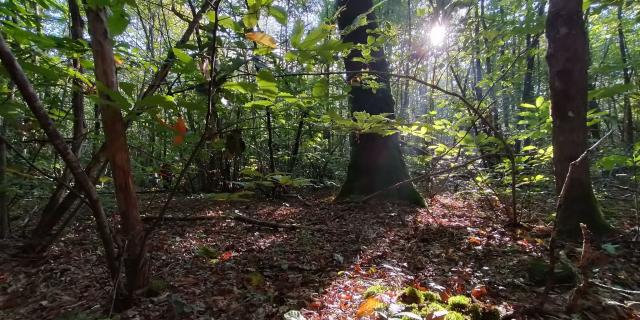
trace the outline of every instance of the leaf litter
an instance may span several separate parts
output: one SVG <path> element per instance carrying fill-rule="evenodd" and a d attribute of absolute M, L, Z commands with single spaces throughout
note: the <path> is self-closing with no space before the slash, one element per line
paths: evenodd
<path fill-rule="evenodd" d="M 505 316 L 529 304 L 544 291 L 531 283 L 527 273 L 529 259 L 547 259 L 546 248 L 551 229 L 544 218 L 531 218 L 527 228 L 513 230 L 502 227 L 507 219 L 502 209 L 452 195 L 436 196 L 430 199 L 428 209 L 418 209 L 387 203 L 360 204 L 333 204 L 328 193 L 305 194 L 306 201 L 271 200 L 242 203 L 222 203 L 199 197 L 183 197 L 175 200 L 168 212 L 169 216 L 200 215 L 217 216 L 236 211 L 253 218 L 281 223 L 324 227 L 316 229 L 275 230 L 232 220 L 166 221 L 154 234 L 151 244 L 152 277 L 150 295 L 140 299 L 135 307 L 116 316 L 120 319 L 327 319 L 386 318 L 422 318 L 405 305 L 407 287 L 420 292 L 434 292 L 443 304 L 452 297 L 463 295 L 486 308 L 494 308 Z M 0 269 L 0 319 L 104 319 L 110 307 L 111 288 L 99 246 L 90 221 L 87 217 L 78 221 L 67 235 L 42 259 L 15 258 L 7 253 L 20 242 L 16 240 L 3 242 Z M 640 277 L 637 267 L 640 256 L 629 232 L 605 244 L 602 250 L 609 256 L 609 263 L 599 269 L 595 279 L 606 288 L 625 288 L 616 295 L 608 293 L 604 300 L 623 305 L 638 299 L 631 294 L 639 289 Z M 544 312 L 528 317 L 535 320 L 553 314 L 556 319 L 572 319 L 561 310 L 572 288 L 561 288 L 551 292 Z M 143 206 L 148 214 L 158 211 L 163 198 L 149 196 Z M 433 309 L 423 318 L 444 319 L 452 311 Z M 610 314 L 604 317 L 589 309 L 582 314 L 583 319 L 617 319 Z M 621 221 L 621 231 L 630 226 L 629 221 Z M 426 302 L 414 301 L 414 311 Z M 628 312 L 617 315 L 638 316 Z"/>

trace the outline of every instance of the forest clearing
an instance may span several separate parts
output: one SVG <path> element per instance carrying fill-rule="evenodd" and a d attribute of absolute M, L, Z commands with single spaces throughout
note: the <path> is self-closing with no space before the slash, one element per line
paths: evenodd
<path fill-rule="evenodd" d="M 548 319 L 640 319 L 640 217 L 638 210 L 640 147 L 638 140 L 640 5 L 632 0 L 241 0 L 0 0 L 0 319 L 96 320 L 101 319 L 414 319 L 441 320 Z"/>

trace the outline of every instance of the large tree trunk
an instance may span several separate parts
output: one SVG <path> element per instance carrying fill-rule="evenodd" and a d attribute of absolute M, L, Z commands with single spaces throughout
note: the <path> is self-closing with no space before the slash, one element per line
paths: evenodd
<path fill-rule="evenodd" d="M 362 134 L 357 136 L 351 135 L 351 157 L 346 180 L 337 196 L 336 200 L 356 199 L 377 192 L 397 183 L 410 179 L 399 145 L 399 138 L 397 134 L 385 137 L 375 134 Z M 382 48 L 374 48 L 371 53 L 373 61 L 367 64 L 356 60 L 363 55 L 360 50 L 354 48 L 344 60 L 348 83 L 353 86 L 350 94 L 351 112 L 366 112 L 373 115 L 382 114 L 390 114 L 393 118 L 394 110 L 394 102 L 390 88 L 388 72 L 388 65 Z M 354 22 L 357 17 L 368 12 L 367 17 L 368 23 L 352 31 L 342 35 L 342 41 L 359 45 L 367 44 L 368 30 L 374 30 L 378 28 L 377 19 L 372 11 L 373 5 L 372 0 L 351 1 L 347 0 L 336 0 L 337 5 L 341 11 L 338 20 L 339 29 L 343 31 Z M 412 184 L 404 184 L 403 186 L 385 194 L 389 200 L 397 200 L 423 206 L 425 201 Z M 376 79 L 383 87 L 374 91 L 360 83 L 358 72 L 366 69 L 381 73 L 376 75 Z"/>
<path fill-rule="evenodd" d="M 588 131 L 586 123 L 587 99 L 587 41 L 582 12 L 582 0 L 551 0 L 546 33 L 548 41 L 547 61 L 549 69 L 553 127 L 552 136 L 554 151 L 553 160 L 557 194 L 559 194 L 565 182 L 570 163 L 582 155 L 587 148 L 587 137 Z M 580 232 L 579 223 L 586 223 L 590 230 L 597 234 L 603 234 L 609 229 L 601 214 L 592 188 L 588 161 L 583 161 L 573 172 L 570 183 L 565 195 L 564 204 L 557 214 L 556 228 L 559 236 L 569 237 L 578 236 Z"/>
<path fill-rule="evenodd" d="M 87 6 L 86 8 L 91 44 L 94 60 L 96 81 L 104 86 L 103 90 L 98 89 L 101 97 L 100 106 L 105 137 L 107 158 L 112 172 L 120 220 L 120 230 L 126 242 L 124 256 L 124 267 L 126 278 L 126 289 L 131 298 L 136 291 L 146 287 L 148 283 L 148 261 L 145 248 L 143 223 L 139 215 L 137 199 L 132 174 L 126 132 L 127 125 L 119 108 L 105 90 L 118 91 L 118 83 L 112 41 L 106 24 L 107 20 L 106 8 Z"/>

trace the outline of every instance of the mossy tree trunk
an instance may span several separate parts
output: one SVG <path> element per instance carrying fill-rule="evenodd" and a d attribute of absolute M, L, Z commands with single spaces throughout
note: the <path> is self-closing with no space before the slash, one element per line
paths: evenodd
<path fill-rule="evenodd" d="M 586 124 L 588 79 L 587 73 L 588 59 L 588 50 L 582 10 L 582 0 L 551 0 L 546 32 L 548 43 L 547 62 L 549 66 L 550 86 L 552 107 L 551 112 L 553 123 L 552 137 L 554 150 L 553 162 L 557 194 L 561 192 L 571 162 L 579 158 L 587 148 L 588 129 Z M 557 214 L 556 229 L 560 237 L 574 237 L 580 234 L 579 223 L 585 223 L 593 233 L 601 235 L 608 231 L 609 227 L 603 218 L 592 188 L 588 161 L 583 161 L 572 173 L 563 204 Z"/>
<path fill-rule="evenodd" d="M 362 57 L 362 52 L 356 46 L 366 45 L 369 34 L 367 30 L 376 30 L 378 26 L 375 15 L 372 11 L 373 5 L 372 0 L 336 0 L 336 6 L 340 13 L 338 20 L 339 29 L 343 31 L 349 27 L 359 15 L 366 14 L 368 23 L 342 35 L 342 41 L 354 44 L 354 48 L 344 60 L 348 83 L 352 85 L 350 96 L 351 112 L 366 112 L 372 115 L 383 114 L 389 114 L 393 118 L 394 110 L 394 100 L 391 93 L 388 74 L 389 68 L 382 48 L 372 48 L 370 54 L 373 60 L 367 63 L 357 60 Z M 361 134 L 351 136 L 351 152 L 347 178 L 336 199 L 337 201 L 355 199 L 366 196 L 400 182 L 410 179 L 400 148 L 398 135 L 383 136 L 375 134 Z M 424 206 L 424 200 L 412 184 L 408 183 L 385 194 L 387 200 L 406 202 L 417 205 Z M 374 91 L 360 83 L 361 75 L 359 71 L 368 70 L 380 73 L 375 75 L 377 82 L 383 86 Z"/>

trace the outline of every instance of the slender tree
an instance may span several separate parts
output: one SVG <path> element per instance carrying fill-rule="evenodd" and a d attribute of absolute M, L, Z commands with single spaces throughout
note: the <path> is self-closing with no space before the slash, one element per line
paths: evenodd
<path fill-rule="evenodd" d="M 389 114 L 393 118 L 394 110 L 394 102 L 391 92 L 389 77 L 385 74 L 390 70 L 382 48 L 372 48 L 371 53 L 372 61 L 368 63 L 363 62 L 363 54 L 359 46 L 366 45 L 370 30 L 376 30 L 378 26 L 375 14 L 373 12 L 373 0 L 350 1 L 346 0 L 337 0 L 336 4 L 339 11 L 338 24 L 344 43 L 351 43 L 355 46 L 344 59 L 345 68 L 347 72 L 347 82 L 351 84 L 350 100 L 351 112 L 366 112 L 372 115 Z M 365 196 L 384 189 L 397 183 L 409 179 L 409 175 L 399 145 L 399 138 L 397 134 L 386 136 L 369 133 L 351 137 L 351 152 L 347 178 L 336 199 L 337 201 Z M 412 184 L 405 184 L 385 194 L 388 199 L 403 201 L 418 205 L 424 205 L 424 200 Z M 374 79 L 382 86 L 374 91 L 359 81 L 363 75 L 357 73 L 366 69 L 377 72 Z M 360 26 L 358 20 L 362 15 L 366 16 L 367 22 Z M 352 25 L 357 27 L 350 30 Z"/>
<path fill-rule="evenodd" d="M 29 241 L 31 250 L 44 248 L 38 244 L 46 242 L 51 235 L 50 232 L 53 226 L 57 224 L 62 217 L 56 214 L 56 208 L 60 206 L 67 191 L 65 187 L 72 178 L 69 168 L 65 168 L 64 172 L 59 183 L 43 209 L 41 218 L 38 222 L 37 226 L 32 230 L 32 237 Z M 84 111 L 84 96 L 82 90 L 82 81 L 76 77 L 72 83 L 72 94 L 71 101 L 73 117 L 73 134 L 72 151 L 79 159 L 86 129 Z M 84 31 L 84 25 L 77 0 L 68 0 L 68 6 L 70 18 L 70 33 L 73 40 L 78 41 L 82 39 Z M 80 63 L 79 57 L 72 58 L 72 66 L 79 74 L 83 74 L 83 69 Z"/>
<path fill-rule="evenodd" d="M 86 10 L 95 68 L 95 74 L 96 80 L 99 84 L 99 92 L 101 99 L 100 106 L 103 128 L 105 135 L 107 157 L 112 172 L 120 222 L 121 232 L 125 240 L 124 251 L 124 266 L 126 277 L 126 287 L 129 297 L 133 297 L 135 292 L 147 286 L 148 282 L 148 259 L 145 246 L 143 224 L 138 211 L 137 198 L 132 173 L 126 133 L 127 125 L 118 106 L 111 97 L 110 92 L 118 91 L 118 84 L 113 46 L 107 25 L 107 15 L 105 7 L 89 5 Z"/>
<path fill-rule="evenodd" d="M 618 26 L 617 30 L 618 34 L 618 41 L 621 60 L 623 67 L 623 78 L 625 86 L 631 84 L 631 71 L 628 65 L 629 61 L 627 43 L 623 26 L 623 11 L 624 1 L 617 7 L 617 14 Z M 631 106 L 631 98 L 626 92 L 623 97 L 623 141 L 629 149 L 630 149 L 634 142 L 633 114 Z"/>
<path fill-rule="evenodd" d="M 552 139 L 554 150 L 553 158 L 556 192 L 560 193 L 565 183 L 570 163 L 576 160 L 586 151 L 588 130 L 586 123 L 588 78 L 587 74 L 588 58 L 588 50 L 582 10 L 582 0 L 551 0 L 546 27 L 546 34 L 548 41 L 547 61 L 549 68 L 550 86 L 552 107 L 551 112 L 553 124 Z M 559 236 L 569 236 L 580 235 L 579 223 L 585 223 L 595 234 L 603 234 L 610 229 L 603 218 L 592 188 L 588 161 L 584 161 L 575 168 L 568 184 L 563 204 L 557 214 L 557 231 Z"/>
<path fill-rule="evenodd" d="M 6 180 L 7 158 L 7 147 L 4 139 L 0 139 L 0 238 L 8 238 L 10 234 L 9 214 L 7 204 L 8 206 L 7 187 Z M 2 118 L 0 118 L 0 135 L 4 137 L 6 134 L 6 129 L 5 120 Z"/>

